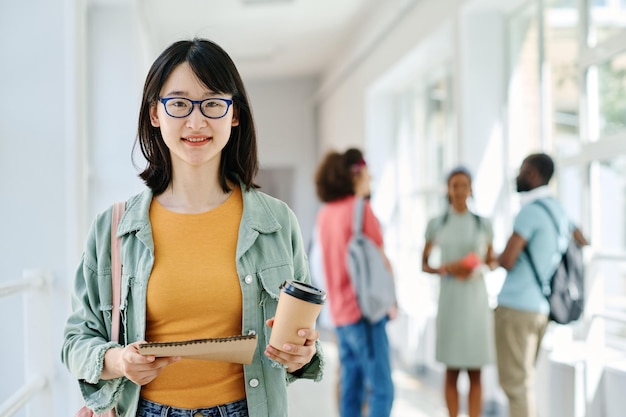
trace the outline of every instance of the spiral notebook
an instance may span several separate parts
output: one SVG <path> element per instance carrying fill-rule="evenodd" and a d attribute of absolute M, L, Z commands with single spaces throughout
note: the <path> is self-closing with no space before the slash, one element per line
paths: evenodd
<path fill-rule="evenodd" d="M 158 357 L 171 356 L 180 356 L 188 359 L 209 360 L 222 361 L 245 364 L 250 364 L 257 344 L 257 335 L 239 335 L 239 336 L 167 342 L 153 342 L 140 344 L 138 347 L 139 353 L 143 355 L 153 355 Z"/>

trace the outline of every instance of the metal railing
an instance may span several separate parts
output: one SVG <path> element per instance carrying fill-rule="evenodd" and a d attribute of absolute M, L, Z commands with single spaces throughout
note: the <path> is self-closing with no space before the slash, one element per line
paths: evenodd
<path fill-rule="evenodd" d="M 44 354 L 51 345 L 52 313 L 52 298 L 51 293 L 52 275 L 49 271 L 39 270 L 25 270 L 21 279 L 0 284 L 0 302 L 10 296 L 21 294 L 23 298 L 24 359 L 24 375 L 26 383 L 0 405 L 0 417 L 12 417 L 25 407 L 27 416 L 34 416 L 49 415 L 52 395 L 51 383 L 54 371 L 54 363 L 51 355 Z M 5 340 L 16 340 L 10 335 L 5 335 Z"/>

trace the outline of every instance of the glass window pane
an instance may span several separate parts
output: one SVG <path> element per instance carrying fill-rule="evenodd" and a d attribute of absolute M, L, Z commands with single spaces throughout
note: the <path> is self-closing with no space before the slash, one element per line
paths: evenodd
<path fill-rule="evenodd" d="M 591 281 L 591 290 L 601 290 L 603 297 L 601 309 L 611 313 L 626 314 L 626 154 L 611 160 L 593 162 L 591 169 L 591 209 L 592 231 L 591 242 L 599 256 L 590 271 L 594 275 L 589 277 Z M 625 342 L 626 326 L 622 323 L 607 320 L 606 327 L 607 345 L 614 345 Z"/>
<path fill-rule="evenodd" d="M 615 159 L 604 161 L 597 161 L 592 164 L 591 187 L 592 196 L 591 201 L 591 213 L 593 233 L 592 240 L 594 247 L 601 251 L 616 252 L 626 252 L 626 154 Z"/>
<path fill-rule="evenodd" d="M 626 131 L 626 53 L 623 53 L 602 64 L 591 68 L 587 77 L 589 101 L 589 121 L 591 140 L 596 140 L 604 136 Z"/>
<path fill-rule="evenodd" d="M 623 317 L 626 312 L 626 260 L 619 260 L 613 259 L 601 258 L 594 261 L 593 268 L 588 269 L 592 274 L 587 278 L 589 279 L 587 292 L 590 296 L 588 307 L 594 312 L 606 313 Z M 622 352 L 626 352 L 626 325 L 623 321 L 607 319 L 604 323 L 604 335 L 606 339 L 606 346 L 618 350 Z M 601 294 L 601 299 L 594 299 L 590 294 Z"/>
<path fill-rule="evenodd" d="M 584 233 L 587 236 L 590 231 L 582 229 L 583 217 L 583 200 L 586 196 L 585 191 L 586 183 L 585 178 L 588 174 L 588 167 L 585 165 L 572 165 L 568 166 L 556 166 L 558 174 L 553 181 L 557 188 L 558 192 L 559 200 L 564 206 L 568 215 L 575 224 L 579 225 Z"/>
<path fill-rule="evenodd" d="M 596 0 L 588 2 L 589 6 L 587 11 L 589 20 L 588 44 L 593 47 L 609 39 L 626 29 L 626 1 L 622 0 Z"/>
<path fill-rule="evenodd" d="M 551 1 L 546 7 L 544 27 L 545 39 L 545 66 L 546 85 L 548 92 L 549 142 L 553 151 L 557 157 L 564 157 L 576 154 L 580 150 L 579 127 L 579 105 L 580 93 L 578 71 L 579 52 L 578 42 L 579 18 L 578 1 Z"/>

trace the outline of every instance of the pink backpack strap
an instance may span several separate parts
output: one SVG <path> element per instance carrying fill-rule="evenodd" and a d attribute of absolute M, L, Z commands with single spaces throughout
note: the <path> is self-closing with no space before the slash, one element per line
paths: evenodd
<path fill-rule="evenodd" d="M 125 210 L 125 202 L 116 202 L 113 207 L 112 216 L 111 239 L 111 257 L 112 279 L 112 299 L 113 303 L 112 318 L 112 326 L 111 341 L 119 342 L 120 316 L 121 288 L 121 277 L 122 269 L 120 251 L 121 238 L 117 238 L 117 231 L 119 222 Z"/>

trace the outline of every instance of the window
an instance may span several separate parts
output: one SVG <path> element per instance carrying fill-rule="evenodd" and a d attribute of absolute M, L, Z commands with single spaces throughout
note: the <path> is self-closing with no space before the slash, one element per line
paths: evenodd
<path fill-rule="evenodd" d="M 587 312 L 592 315 L 609 313 L 603 326 L 606 345 L 622 355 L 626 350 L 626 325 L 623 320 L 626 315 L 626 149 L 622 144 L 626 142 L 626 27 L 626 0 L 583 1 L 579 0 L 538 0 L 529 2 L 510 17 L 509 34 L 508 124 L 507 128 L 508 164 L 511 170 L 516 170 L 522 157 L 532 150 L 542 150 L 553 155 L 557 164 L 556 187 L 558 194 L 568 213 L 592 243 L 593 249 L 589 271 L 588 293 L 591 297 Z M 589 31 L 581 34 L 580 4 L 588 4 Z M 580 44 L 586 39 L 591 48 Z"/>
<path fill-rule="evenodd" d="M 626 28 L 626 1 L 622 0 L 594 0 L 588 2 L 588 8 L 587 10 L 589 22 L 589 32 L 587 35 L 587 41 L 589 46 L 593 47 L 606 41 L 618 34 Z"/>
<path fill-rule="evenodd" d="M 626 312 L 626 154 L 613 159 L 593 162 L 591 169 L 593 234 L 591 240 L 598 253 L 594 266 L 593 284 L 595 289 L 601 290 L 602 296 L 600 312 L 625 316 Z M 616 348 L 626 349 L 626 324 L 619 321 L 606 320 L 606 327 L 607 345 Z"/>
<path fill-rule="evenodd" d="M 546 103 L 546 147 L 560 158 L 574 154 L 580 150 L 579 121 L 580 91 L 578 49 L 579 51 L 579 12 L 577 2 L 551 1 L 546 7 L 544 17 L 544 48 L 545 54 L 544 63 L 545 89 L 543 93 Z"/>
<path fill-rule="evenodd" d="M 592 141 L 597 140 L 602 137 L 626 131 L 626 53 L 622 53 L 603 63 L 591 67 L 588 73 L 588 94 L 590 99 L 589 116 L 590 129 L 589 133 Z"/>
<path fill-rule="evenodd" d="M 621 156 L 614 159 L 601 161 L 597 161 L 592 164 L 591 187 L 593 191 L 592 198 L 593 242 L 598 251 L 613 253 L 626 253 L 626 156 Z"/>

